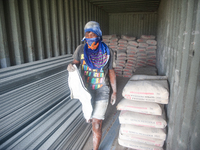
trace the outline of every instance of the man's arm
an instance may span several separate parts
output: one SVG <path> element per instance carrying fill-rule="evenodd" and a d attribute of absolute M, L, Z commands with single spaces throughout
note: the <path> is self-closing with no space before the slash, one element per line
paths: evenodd
<path fill-rule="evenodd" d="M 109 76 L 111 85 L 113 92 L 112 94 L 110 103 L 113 105 L 115 104 L 116 100 L 116 95 L 117 91 L 116 84 L 116 77 L 114 69 L 110 69 L 109 72 Z"/>

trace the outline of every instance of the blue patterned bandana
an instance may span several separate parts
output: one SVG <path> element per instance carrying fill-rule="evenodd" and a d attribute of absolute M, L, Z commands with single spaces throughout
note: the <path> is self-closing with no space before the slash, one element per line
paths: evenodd
<path fill-rule="evenodd" d="M 84 29 L 85 33 L 89 31 L 94 33 L 99 37 L 95 38 L 85 38 L 84 36 L 83 40 L 86 40 L 86 43 L 84 47 L 84 58 L 87 65 L 92 69 L 101 69 L 106 65 L 109 60 L 110 56 L 110 52 L 108 46 L 100 40 L 102 40 L 102 32 L 100 29 L 99 23 L 98 23 L 94 21 L 91 21 L 86 24 Z"/>

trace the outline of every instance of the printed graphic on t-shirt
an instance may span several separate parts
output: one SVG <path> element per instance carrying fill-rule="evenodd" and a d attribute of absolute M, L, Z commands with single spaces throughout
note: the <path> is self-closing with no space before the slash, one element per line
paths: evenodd
<path fill-rule="evenodd" d="M 84 59 L 84 54 L 81 54 L 81 66 L 82 78 L 84 82 L 86 87 L 89 88 L 93 89 L 97 89 L 103 86 L 104 82 L 104 73 L 103 69 L 93 69 L 89 68 Z"/>

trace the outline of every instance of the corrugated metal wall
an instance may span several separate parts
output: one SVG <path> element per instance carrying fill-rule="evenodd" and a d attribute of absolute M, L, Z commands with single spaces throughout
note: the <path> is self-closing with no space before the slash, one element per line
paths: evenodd
<path fill-rule="evenodd" d="M 104 11 L 93 5 L 86 0 L 0 0 L 0 68 L 3 68 L 15 65 L 17 65 L 34 61 L 62 55 L 72 53 L 75 49 L 81 42 L 84 32 L 83 27 L 88 21 L 93 20 L 99 22 L 102 30 L 103 34 L 108 34 L 108 14 Z"/>
<path fill-rule="evenodd" d="M 120 13 L 122 14 L 116 13 L 110 13 L 109 16 L 109 34 L 125 35 L 134 36 L 138 38 L 143 34 L 150 35 L 156 35 L 157 27 L 157 13 L 147 12 L 149 13 Z"/>
<path fill-rule="evenodd" d="M 158 49 L 157 66 L 160 74 L 169 76 L 170 92 L 170 101 L 167 108 L 168 126 L 168 135 L 166 147 L 167 150 L 195 150 L 199 149 L 200 135 L 200 0 L 162 0 L 159 8 L 158 15 Z"/>

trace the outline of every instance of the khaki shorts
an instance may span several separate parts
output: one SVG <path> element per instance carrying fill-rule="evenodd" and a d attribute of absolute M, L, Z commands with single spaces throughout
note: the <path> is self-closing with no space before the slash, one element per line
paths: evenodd
<path fill-rule="evenodd" d="M 108 104 L 108 100 L 103 100 L 99 101 L 96 101 L 94 105 L 92 116 L 92 118 L 101 119 L 99 120 L 104 120 L 106 111 L 107 109 Z"/>

